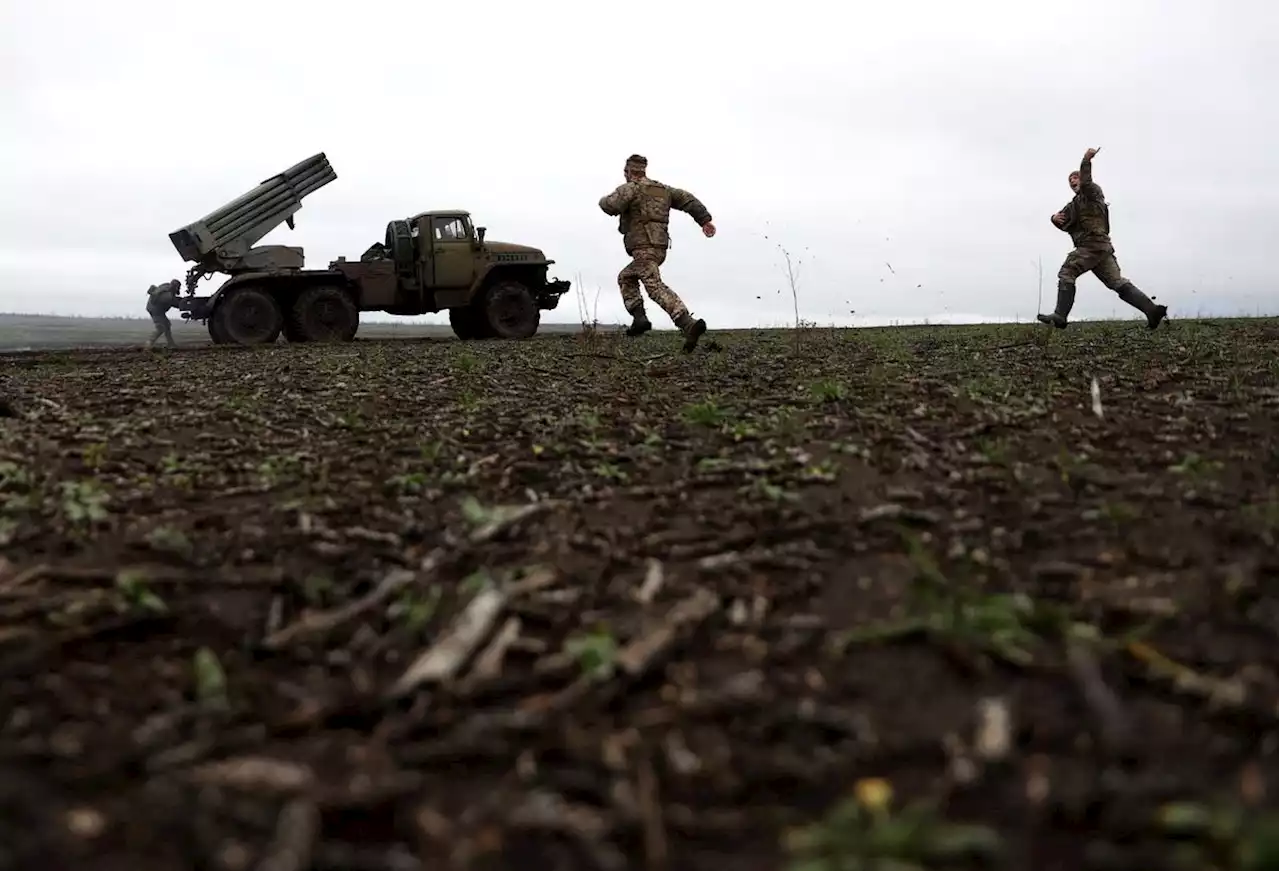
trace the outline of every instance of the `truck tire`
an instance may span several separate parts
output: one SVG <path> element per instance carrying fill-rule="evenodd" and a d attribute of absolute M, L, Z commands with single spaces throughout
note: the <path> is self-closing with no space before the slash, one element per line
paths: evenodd
<path fill-rule="evenodd" d="M 226 344 L 230 341 L 220 329 L 218 319 L 211 317 L 207 320 L 206 326 L 213 344 Z"/>
<path fill-rule="evenodd" d="M 300 293 L 289 314 L 289 332 L 298 334 L 302 341 L 315 342 L 345 342 L 353 339 L 359 324 L 359 312 L 351 296 L 339 287 L 322 285 L 308 288 Z"/>
<path fill-rule="evenodd" d="M 385 246 L 388 250 L 393 261 L 397 274 L 404 276 L 411 276 L 414 271 L 415 260 L 412 233 L 412 229 L 408 221 L 400 220 L 388 222 L 385 238 Z"/>
<path fill-rule="evenodd" d="M 505 339 L 524 339 L 532 337 L 537 331 L 540 323 L 540 313 L 536 300 L 528 288 L 519 281 L 508 279 L 494 284 L 484 292 L 482 310 L 490 333 L 495 337 Z"/>
<path fill-rule="evenodd" d="M 212 315 L 210 329 L 211 336 L 222 335 L 228 343 L 242 345 L 273 344 L 279 337 L 283 323 L 283 317 L 276 301 L 269 293 L 259 287 L 245 286 L 228 291 Z"/>

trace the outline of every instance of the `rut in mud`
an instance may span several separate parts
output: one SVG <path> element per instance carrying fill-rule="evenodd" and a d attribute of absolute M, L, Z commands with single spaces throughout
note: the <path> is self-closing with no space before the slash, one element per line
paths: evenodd
<path fill-rule="evenodd" d="M 1271 840 L 1257 867 L 1275 867 L 1277 622 L 1277 324 L 1274 320 L 1078 325 L 1063 333 L 1021 326 L 711 334 L 698 354 L 681 356 L 675 335 L 546 337 L 524 343 L 356 342 L 352 345 L 24 354 L 0 358 L 5 415 L 0 425 L 0 868 L 173 869 L 661 868 L 836 871 L 895 856 L 903 868 L 1084 869 L 1246 867 L 1248 851 Z M 1213 838 L 1201 830 L 1210 810 L 1225 820 Z"/>

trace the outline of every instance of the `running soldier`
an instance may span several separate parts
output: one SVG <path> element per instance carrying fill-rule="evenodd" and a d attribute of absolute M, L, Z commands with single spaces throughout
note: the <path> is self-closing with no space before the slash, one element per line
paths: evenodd
<path fill-rule="evenodd" d="M 175 305 L 178 292 L 181 286 L 179 280 L 175 279 L 160 285 L 152 285 L 148 290 L 148 298 L 146 309 L 156 329 L 147 343 L 147 348 L 153 348 L 157 340 L 163 336 L 166 340 L 168 347 L 173 348 L 177 346 L 172 336 L 170 323 L 166 315 L 167 311 Z"/>
<path fill-rule="evenodd" d="M 647 158 L 634 153 L 626 161 L 624 167 L 625 183 L 599 201 L 599 206 L 607 215 L 619 217 L 619 231 L 623 236 L 624 248 L 632 261 L 619 273 L 618 280 L 624 305 L 634 320 L 626 332 L 629 337 L 641 336 L 653 327 L 646 314 L 640 287 L 642 283 L 648 296 L 666 312 L 685 337 L 684 353 L 692 352 L 706 329 L 705 320 L 694 319 L 681 299 L 663 281 L 660 270 L 670 246 L 669 215 L 672 208 L 687 213 L 698 223 L 707 238 L 713 237 L 716 231 L 710 213 L 702 203 L 689 192 L 669 186 L 646 177 Z"/>
<path fill-rule="evenodd" d="M 1093 181 L 1091 162 L 1100 149 L 1090 148 L 1084 154 L 1079 170 L 1069 173 L 1069 184 L 1075 196 L 1062 210 L 1051 217 L 1053 225 L 1071 236 L 1074 249 L 1067 257 L 1058 274 L 1057 304 L 1053 313 L 1048 315 L 1038 314 L 1037 319 L 1042 323 L 1061 329 L 1066 328 L 1076 295 L 1076 278 L 1090 271 L 1109 289 L 1117 293 L 1121 300 L 1142 312 L 1147 318 L 1149 328 L 1154 330 L 1167 315 L 1167 306 L 1157 305 L 1122 274 L 1117 262 L 1110 236 L 1109 207 L 1099 186 Z"/>

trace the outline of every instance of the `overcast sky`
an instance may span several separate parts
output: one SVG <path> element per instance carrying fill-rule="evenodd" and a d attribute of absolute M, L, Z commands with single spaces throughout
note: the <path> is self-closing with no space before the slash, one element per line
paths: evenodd
<path fill-rule="evenodd" d="M 1071 197 L 1065 178 L 1088 146 L 1102 147 L 1094 171 L 1112 206 L 1113 236 L 1125 275 L 1179 315 L 1276 313 L 1280 229 L 1277 10 L 1276 0 L 1078 0 L 1068 3 L 933 0 L 892 4 L 673 2 L 489 2 L 477 5 L 394 0 L 366 3 L 225 0 L 209 5 L 152 0 L 66 0 L 55 4 L 4 3 L 3 151 L 0 155 L 0 311 L 141 315 L 148 285 L 186 272 L 167 235 L 315 151 L 327 152 L 339 179 L 305 201 L 294 232 L 282 227 L 265 241 L 304 246 L 311 266 L 359 253 L 383 236 L 387 220 L 434 208 L 469 208 L 492 239 L 538 245 L 557 261 L 552 272 L 582 282 L 606 322 L 624 319 L 615 276 L 626 261 L 614 220 L 599 212 L 596 201 L 620 182 L 622 161 L 631 151 L 648 155 L 650 176 L 693 192 L 709 206 L 720 233 L 707 241 L 688 217 L 674 212 L 666 280 L 711 327 L 786 324 L 793 316 L 779 243 L 800 261 L 800 317 L 824 323 L 868 319 L 1030 318 L 1037 306 L 1037 258 L 1044 262 L 1044 308 L 1052 308 L 1057 269 L 1070 243 L 1047 219 Z M 1135 315 L 1089 275 L 1080 279 L 1077 316 Z M 550 320 L 574 320 L 579 307 L 569 296 Z"/>

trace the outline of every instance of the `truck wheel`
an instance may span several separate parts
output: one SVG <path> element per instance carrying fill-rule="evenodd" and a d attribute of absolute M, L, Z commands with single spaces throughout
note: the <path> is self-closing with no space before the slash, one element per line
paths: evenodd
<path fill-rule="evenodd" d="M 483 300 L 483 313 L 492 335 L 505 339 L 526 339 L 536 334 L 540 321 L 540 313 L 535 299 L 527 287 L 518 281 L 506 280 L 496 284 L 486 290 Z"/>
<path fill-rule="evenodd" d="M 214 344 L 227 344 L 229 341 L 219 328 L 219 322 L 217 318 L 210 317 L 207 321 L 206 325 L 211 339 Z"/>
<path fill-rule="evenodd" d="M 241 287 L 228 292 L 213 314 L 210 328 L 211 336 L 222 335 L 227 343 L 242 345 L 274 344 L 282 329 L 283 319 L 279 306 L 269 293 L 257 287 Z"/>
<path fill-rule="evenodd" d="M 353 339 L 359 324 L 359 312 L 350 296 L 340 288 L 329 286 L 319 286 L 306 289 L 298 297 L 290 313 L 291 330 L 295 330 L 304 341 L 321 342 L 345 342 Z"/>

